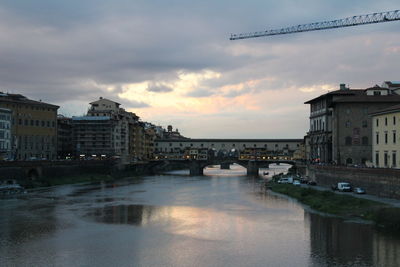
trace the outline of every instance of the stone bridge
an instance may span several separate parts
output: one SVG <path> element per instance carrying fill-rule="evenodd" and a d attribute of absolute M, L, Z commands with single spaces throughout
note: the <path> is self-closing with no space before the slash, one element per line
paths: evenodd
<path fill-rule="evenodd" d="M 151 161 L 154 165 L 155 169 L 158 166 L 162 167 L 172 163 L 175 165 L 179 165 L 186 169 L 190 169 L 190 175 L 203 175 L 203 171 L 205 167 L 212 165 L 220 165 L 222 169 L 229 169 L 231 164 L 236 163 L 246 168 L 248 176 L 258 176 L 260 168 L 268 168 L 270 164 L 277 164 L 284 163 L 294 165 L 297 163 L 293 160 L 281 160 L 277 159 L 265 160 L 255 160 L 227 159 L 198 160 L 188 159 L 189 160 L 181 159 L 164 159 L 160 160 L 155 160 Z"/>

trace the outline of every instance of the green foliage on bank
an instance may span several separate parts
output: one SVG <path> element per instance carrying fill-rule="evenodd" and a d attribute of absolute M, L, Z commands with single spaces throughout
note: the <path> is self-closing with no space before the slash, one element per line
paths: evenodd
<path fill-rule="evenodd" d="M 400 208 L 389 207 L 386 204 L 374 201 L 359 198 L 348 195 L 337 194 L 333 192 L 316 190 L 308 187 L 307 188 L 294 186 L 290 184 L 281 184 L 271 183 L 270 186 L 271 190 L 275 192 L 287 195 L 296 199 L 302 203 L 317 211 L 335 215 L 346 218 L 354 217 L 372 221 L 377 225 L 386 229 L 400 232 Z"/>

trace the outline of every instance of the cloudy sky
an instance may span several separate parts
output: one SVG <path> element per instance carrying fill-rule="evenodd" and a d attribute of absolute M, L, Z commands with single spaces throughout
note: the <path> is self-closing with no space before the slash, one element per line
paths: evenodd
<path fill-rule="evenodd" d="M 229 41 L 230 34 L 279 28 L 294 25 L 399 9 L 398 0 L 279 0 L 216 1 L 154 0 L 0 0 L 0 91 L 24 94 L 30 98 L 60 105 L 59 113 L 70 116 L 85 114 L 88 104 L 101 96 L 121 103 L 125 109 L 136 113 L 142 120 L 165 126 L 171 124 L 187 137 L 226 138 L 302 138 L 308 128 L 308 106 L 304 105 L 305 101 L 328 91 L 338 89 L 339 83 L 346 83 L 352 88 L 364 88 L 390 80 L 400 80 L 400 22 L 394 22 L 340 29 L 235 41 Z"/>

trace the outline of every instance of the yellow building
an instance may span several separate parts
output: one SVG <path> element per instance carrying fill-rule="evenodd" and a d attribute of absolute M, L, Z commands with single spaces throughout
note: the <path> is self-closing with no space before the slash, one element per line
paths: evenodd
<path fill-rule="evenodd" d="M 12 125 L 11 129 L 12 139 L 12 157 L 16 160 L 39 159 L 55 159 L 57 151 L 57 114 L 58 106 L 45 103 L 38 101 L 31 100 L 19 94 L 0 93 L 0 108 L 10 109 L 12 112 Z"/>
<path fill-rule="evenodd" d="M 400 105 L 396 105 L 389 108 L 373 113 L 372 116 L 373 130 L 372 128 L 373 140 L 373 146 L 372 150 L 373 156 L 373 163 L 374 167 L 391 168 L 400 168 Z"/>

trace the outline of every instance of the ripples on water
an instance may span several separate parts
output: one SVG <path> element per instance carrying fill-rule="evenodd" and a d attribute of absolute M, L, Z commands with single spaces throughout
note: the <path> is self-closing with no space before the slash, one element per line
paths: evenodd
<path fill-rule="evenodd" d="M 1 266 L 285 266 L 400 266 L 400 244 L 399 239 L 376 232 L 371 225 L 350 223 L 337 218 L 325 217 L 305 211 L 303 207 L 295 201 L 263 191 L 263 182 L 275 173 L 284 172 L 285 166 L 273 166 L 268 170 L 261 170 L 261 174 L 268 172 L 268 176 L 257 178 L 245 177 L 245 169 L 234 165 L 230 170 L 221 170 L 217 167 L 207 168 L 203 177 L 189 177 L 187 171 L 179 171 L 163 175 L 127 179 L 115 183 L 65 186 L 37 191 L 20 198 L 1 200 L 0 215 L 0 252 Z"/>

